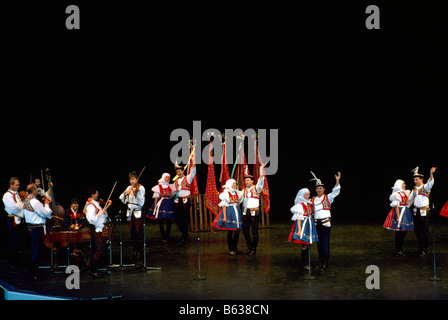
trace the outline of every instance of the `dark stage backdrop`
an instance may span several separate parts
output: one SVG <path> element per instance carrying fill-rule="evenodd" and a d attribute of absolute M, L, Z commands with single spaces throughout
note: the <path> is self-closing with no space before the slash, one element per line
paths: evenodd
<path fill-rule="evenodd" d="M 113 199 L 118 210 L 118 196 L 128 183 L 127 173 L 148 166 L 140 181 L 149 191 L 164 171 L 174 174 L 169 152 L 177 142 L 170 141 L 170 132 L 181 127 L 193 134 L 193 120 L 200 120 L 202 129 L 278 129 L 278 172 L 268 178 L 271 197 L 271 222 L 288 222 L 296 192 L 303 187 L 313 188 L 309 171 L 314 171 L 331 190 L 334 184 L 334 174 L 340 170 L 342 189 L 332 208 L 334 221 L 382 223 L 389 209 L 388 196 L 396 179 L 404 179 L 410 189 L 413 185 L 411 170 L 417 166 L 428 178 L 430 167 L 437 166 L 432 197 L 438 211 L 448 198 L 448 171 L 445 159 L 446 118 L 442 112 L 445 83 L 440 75 L 446 74 L 445 52 L 442 46 L 442 12 L 434 3 L 412 4 L 407 2 L 377 3 L 381 11 L 381 30 L 368 30 L 365 26 L 367 2 L 332 1 L 291 4 L 258 1 L 244 4 L 190 2 L 181 4 L 99 3 L 78 2 L 81 13 L 81 30 L 66 30 L 65 25 L 67 3 L 22 3 L 6 4 L 7 19 L 2 74 L 2 161 L 0 175 L 1 186 L 6 192 L 9 176 L 18 176 L 24 189 L 31 174 L 40 174 L 41 169 L 50 168 L 55 185 L 55 199 L 67 207 L 71 197 L 78 197 L 83 203 L 87 186 L 96 185 L 105 199 L 115 181 L 119 181 Z M 198 166 L 199 191 L 205 192 L 207 166 L 202 164 Z M 216 165 L 215 170 L 218 176 L 221 166 Z"/>

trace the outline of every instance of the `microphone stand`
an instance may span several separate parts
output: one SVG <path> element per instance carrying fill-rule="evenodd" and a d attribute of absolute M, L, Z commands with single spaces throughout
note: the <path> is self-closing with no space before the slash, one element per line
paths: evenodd
<path fill-rule="evenodd" d="M 111 244 L 112 236 L 112 223 L 109 217 L 107 215 L 107 219 L 109 222 L 111 227 L 109 233 L 108 239 L 109 251 L 108 249 L 109 255 L 109 261 L 110 261 L 107 267 L 108 279 L 108 295 L 105 297 L 91 298 L 91 300 L 108 300 L 119 299 L 123 298 L 123 295 L 113 296 L 112 297 L 111 288 L 111 267 L 112 253 L 111 249 L 112 243 Z"/>
<path fill-rule="evenodd" d="M 121 269 L 123 272 L 124 268 L 131 267 L 135 267 L 135 264 L 123 264 L 123 244 L 122 229 L 122 225 L 123 213 L 126 212 L 124 209 L 122 209 L 118 212 L 120 213 L 115 217 L 116 222 L 119 222 L 120 224 L 120 264 L 118 265 L 112 265 L 109 267 L 116 268 L 121 268 Z"/>
<path fill-rule="evenodd" d="M 143 269 L 144 271 L 151 270 L 162 270 L 162 268 L 160 267 L 155 267 L 147 266 L 147 259 L 146 240 L 146 209 L 145 211 L 142 207 L 143 223 L 143 258 L 144 262 L 143 265 Z"/>
<path fill-rule="evenodd" d="M 427 280 L 434 281 L 440 281 L 441 279 L 442 278 L 437 278 L 436 273 L 436 262 L 435 243 L 435 218 L 434 203 L 432 204 L 433 226 L 433 269 L 433 277 L 431 277 Z"/>

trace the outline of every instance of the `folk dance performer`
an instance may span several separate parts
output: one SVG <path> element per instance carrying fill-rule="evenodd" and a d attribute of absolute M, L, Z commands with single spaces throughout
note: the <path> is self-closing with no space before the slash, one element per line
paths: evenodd
<path fill-rule="evenodd" d="M 17 266 L 18 251 L 20 244 L 20 228 L 22 224 L 24 216 L 23 208 L 23 204 L 18 192 L 20 185 L 19 181 L 17 177 L 12 177 L 9 182 L 9 187 L 8 191 L 4 194 L 2 199 L 3 201 L 5 210 L 7 214 L 7 226 L 9 238 L 9 243 L 7 252 L 8 260 L 8 270 L 11 272 L 16 272 Z"/>
<path fill-rule="evenodd" d="M 236 181 L 233 179 L 229 179 L 224 186 L 224 191 L 219 196 L 220 202 L 218 206 L 222 208 L 212 224 L 212 227 L 224 230 L 228 230 L 227 240 L 230 255 L 235 255 L 239 253 L 237 248 L 240 231 L 242 230 L 243 220 L 241 210 L 239 206 L 243 199 L 243 192 L 236 190 Z"/>
<path fill-rule="evenodd" d="M 38 264 L 43 243 L 43 237 L 46 231 L 45 230 L 46 219 L 51 219 L 52 210 L 50 209 L 49 204 L 52 200 L 50 198 L 46 198 L 43 205 L 40 201 L 36 199 L 38 192 L 36 185 L 31 184 L 27 187 L 26 191 L 28 195 L 23 204 L 23 210 L 28 231 L 30 243 L 30 275 L 33 280 L 38 280 Z"/>
<path fill-rule="evenodd" d="M 317 196 L 312 197 L 311 201 L 314 211 L 314 218 L 316 222 L 316 227 L 319 240 L 318 244 L 319 260 L 320 260 L 319 271 L 323 271 L 327 270 L 328 266 L 330 247 L 331 216 L 330 209 L 335 197 L 339 195 L 341 187 L 340 182 L 341 173 L 339 171 L 335 176 L 336 184 L 329 195 L 324 194 L 325 190 L 324 184 L 311 172 L 314 177 L 312 180 L 316 180 L 316 190 Z"/>
<path fill-rule="evenodd" d="M 395 183 L 391 194 L 389 198 L 392 209 L 389 213 L 383 225 L 384 228 L 396 231 L 395 238 L 396 256 L 404 256 L 405 254 L 403 250 L 403 243 L 408 230 L 409 231 L 414 230 L 414 222 L 411 210 L 408 208 L 412 205 L 408 202 L 410 190 L 405 190 L 406 186 L 404 181 L 399 179 Z"/>
<path fill-rule="evenodd" d="M 151 219 L 157 219 L 159 223 L 159 227 L 161 235 L 162 241 L 165 243 L 170 240 L 170 235 L 172 222 L 175 218 L 174 209 L 174 203 L 171 197 L 175 194 L 174 189 L 174 185 L 169 185 L 170 178 L 170 174 L 165 172 L 158 181 L 159 184 L 150 189 L 154 192 L 153 197 L 155 200 L 151 206 L 148 211 L 147 217 Z M 164 226 L 166 221 L 166 231 Z"/>
<path fill-rule="evenodd" d="M 126 189 L 118 198 L 125 204 L 127 204 L 127 210 L 126 215 L 130 231 L 131 236 L 131 240 L 133 244 L 134 258 L 137 258 L 142 255 L 143 247 L 143 232 L 142 211 L 145 201 L 146 194 L 144 186 L 140 185 L 138 181 L 138 177 L 137 172 L 133 171 L 128 175 L 130 184 Z"/>
<path fill-rule="evenodd" d="M 306 188 L 302 188 L 298 193 L 294 201 L 294 206 L 290 209 L 293 214 L 292 221 L 294 221 L 288 240 L 295 243 L 302 244 L 301 252 L 303 268 L 306 270 L 310 269 L 309 253 L 308 250 L 310 245 L 315 242 L 318 242 L 318 237 L 314 220 L 313 219 L 313 207 L 310 201 L 310 191 Z"/>
<path fill-rule="evenodd" d="M 264 185 L 264 176 L 262 168 L 265 166 L 261 164 L 260 169 L 260 175 L 256 185 L 254 185 L 254 177 L 251 175 L 246 175 L 244 179 L 246 187 L 243 191 L 243 213 L 242 211 L 243 219 L 243 234 L 245 238 L 247 246 L 247 250 L 243 253 L 255 256 L 256 250 L 259 240 L 259 235 L 258 231 L 260 215 L 260 204 L 259 197 Z M 252 239 L 251 237 L 250 230 L 252 227 Z"/>
<path fill-rule="evenodd" d="M 174 184 L 176 194 L 174 202 L 175 221 L 182 235 L 182 243 L 186 243 L 188 236 L 188 223 L 190 212 L 191 201 L 190 200 L 190 187 L 196 173 L 196 165 L 194 160 L 195 158 L 193 155 L 192 159 L 192 163 L 190 173 L 186 177 L 184 173 L 184 168 L 176 163 L 175 166 L 176 173 L 178 176 Z"/>
<path fill-rule="evenodd" d="M 112 202 L 111 200 L 106 204 L 104 210 L 100 205 L 98 201 L 99 194 L 97 188 L 91 187 L 87 190 L 88 199 L 83 210 L 90 225 L 91 246 L 90 255 L 90 273 L 92 278 L 101 278 L 103 275 L 98 272 L 100 262 L 104 255 L 105 250 L 102 232 L 103 232 L 104 225 L 107 219 L 107 214 L 106 209 Z"/>
<path fill-rule="evenodd" d="M 433 175 L 437 167 L 432 167 L 430 170 L 430 177 L 425 185 L 423 182 L 424 175 L 418 173 L 418 167 L 413 170 L 413 174 L 415 186 L 409 197 L 409 202 L 413 203 L 414 223 L 414 232 L 417 238 L 419 246 L 417 253 L 421 256 L 425 256 L 427 252 L 428 242 L 428 233 L 430 209 L 429 204 L 429 196 L 434 183 L 434 177 Z"/>

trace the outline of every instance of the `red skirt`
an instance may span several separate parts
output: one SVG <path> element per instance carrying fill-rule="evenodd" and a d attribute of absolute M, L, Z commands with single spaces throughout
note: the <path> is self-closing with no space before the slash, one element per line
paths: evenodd
<path fill-rule="evenodd" d="M 447 201 L 442 209 L 440 213 L 441 216 L 448 217 L 448 201 Z"/>
<path fill-rule="evenodd" d="M 383 225 L 384 228 L 391 230 L 400 230 L 396 228 L 392 228 L 392 222 L 394 214 L 394 212 L 395 208 L 392 208 L 387 216 L 387 217 Z"/>
<path fill-rule="evenodd" d="M 298 239 L 293 239 L 294 232 L 297 221 L 295 221 L 292 226 L 288 239 L 288 241 L 295 243 L 302 244 L 310 244 L 308 243 Z"/>

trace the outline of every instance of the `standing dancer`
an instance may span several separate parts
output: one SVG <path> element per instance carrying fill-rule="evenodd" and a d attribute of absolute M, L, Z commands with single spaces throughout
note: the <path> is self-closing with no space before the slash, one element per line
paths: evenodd
<path fill-rule="evenodd" d="M 260 168 L 260 175 L 256 185 L 254 185 L 254 177 L 251 175 L 246 175 L 244 179 L 246 187 L 243 192 L 244 199 L 243 204 L 243 234 L 245 238 L 248 249 L 243 253 L 251 255 L 255 255 L 257 246 L 259 241 L 259 237 L 258 230 L 260 215 L 260 206 L 259 195 L 263 189 L 264 179 L 263 170 L 264 164 Z M 250 229 L 252 229 L 252 239 L 250 233 Z"/>
<path fill-rule="evenodd" d="M 236 190 L 236 181 L 233 179 L 229 179 L 224 186 L 224 191 L 219 196 L 220 201 L 219 205 L 222 209 L 216 217 L 212 224 L 212 227 L 224 230 L 228 230 L 227 240 L 230 255 L 235 255 L 239 252 L 237 248 L 240 232 L 242 229 L 243 222 L 241 210 L 239 206 L 243 199 L 243 192 Z"/>
<path fill-rule="evenodd" d="M 191 202 L 190 197 L 190 188 L 196 173 L 196 168 L 195 159 L 193 154 L 191 169 L 189 174 L 185 176 L 183 167 L 175 164 L 175 169 L 178 176 L 174 184 L 176 195 L 174 202 L 175 220 L 178 227 L 182 235 L 182 243 L 186 243 L 188 236 L 188 223 L 190 211 Z"/>
<path fill-rule="evenodd" d="M 425 256 L 427 252 L 428 242 L 428 226 L 430 212 L 429 201 L 429 196 L 434 183 L 434 178 L 433 174 L 436 170 L 437 167 L 432 167 L 430 171 L 430 177 L 425 185 L 423 182 L 424 175 L 418 173 L 418 167 L 411 171 L 415 172 L 413 174 L 415 186 L 409 197 L 409 202 L 413 203 L 414 209 L 413 208 L 414 218 L 414 231 L 418 241 L 419 247 L 417 253 L 421 256 Z"/>
<path fill-rule="evenodd" d="M 99 264 L 105 253 L 103 237 L 102 232 L 107 218 L 107 214 L 106 209 L 112 202 L 110 199 L 103 210 L 99 204 L 98 199 L 99 194 L 97 189 L 93 187 L 89 187 L 87 193 L 88 199 L 83 210 L 90 225 L 91 246 L 90 257 L 90 273 L 92 278 L 100 278 L 104 275 L 98 273 Z"/>
<path fill-rule="evenodd" d="M 21 235 L 21 223 L 24 217 L 23 204 L 18 192 L 20 185 L 19 181 L 17 177 L 12 177 L 9 182 L 9 187 L 8 191 L 4 194 L 2 199 L 4 204 L 5 210 L 7 214 L 7 227 L 9 236 L 8 255 L 8 267 L 10 272 L 16 272 L 17 266 L 17 261 Z"/>
<path fill-rule="evenodd" d="M 310 270 L 309 251 L 308 253 L 309 247 L 313 242 L 318 242 L 318 238 L 315 223 L 312 218 L 313 206 L 310 201 L 310 191 L 306 188 L 302 188 L 298 193 L 294 201 L 295 205 L 290 209 L 293 214 L 292 220 L 294 221 L 288 240 L 292 242 L 302 244 L 301 252 L 303 267 L 306 270 Z"/>
<path fill-rule="evenodd" d="M 387 229 L 396 231 L 395 238 L 396 256 L 404 256 L 405 254 L 403 250 L 403 243 L 408 230 L 409 231 L 414 230 L 414 223 L 412 213 L 409 208 L 411 204 L 408 204 L 408 201 L 410 190 L 405 190 L 406 186 L 404 181 L 399 179 L 395 182 L 392 193 L 389 198 L 392 209 L 384 222 L 383 227 Z"/>
<path fill-rule="evenodd" d="M 170 235 L 172 222 L 175 216 L 174 213 L 174 204 L 171 198 L 174 194 L 174 186 L 169 184 L 170 178 L 170 174 L 165 172 L 158 181 L 159 184 L 150 189 L 154 192 L 153 197 L 155 200 L 151 206 L 148 211 L 147 217 L 151 219 L 157 219 L 159 223 L 159 227 L 161 235 L 162 241 L 165 243 L 170 240 Z M 164 225 L 166 221 L 166 231 Z"/>
<path fill-rule="evenodd" d="M 133 244 L 134 254 L 134 259 L 138 258 L 142 254 L 143 246 L 143 234 L 142 213 L 142 209 L 144 205 L 145 201 L 146 192 L 144 187 L 138 183 L 138 176 L 136 172 L 132 171 L 129 175 L 129 180 L 130 184 L 127 188 L 118 198 L 125 204 L 127 204 L 127 212 L 126 214 L 131 236 L 131 240 Z"/>
<path fill-rule="evenodd" d="M 324 184 L 311 172 L 314 178 L 310 180 L 316 180 L 316 191 L 317 195 L 310 200 L 314 208 L 314 217 L 316 224 L 317 233 L 319 238 L 318 247 L 320 264 L 319 269 L 320 272 L 327 270 L 330 250 L 329 245 L 330 247 L 331 216 L 330 209 L 335 197 L 339 195 L 341 187 L 340 182 L 341 173 L 339 171 L 335 176 L 336 184 L 329 195 L 324 194 L 325 190 Z"/>

